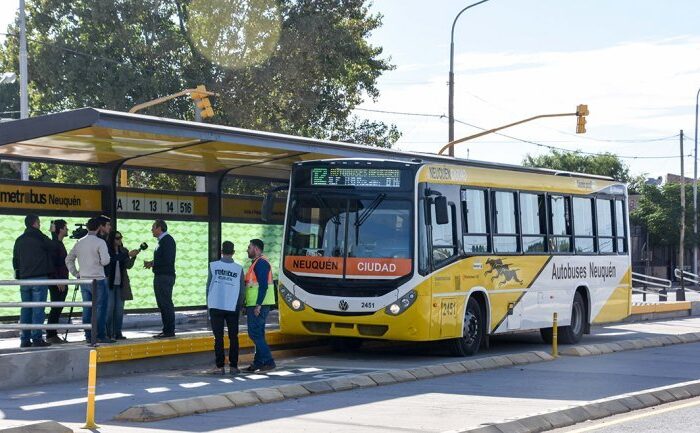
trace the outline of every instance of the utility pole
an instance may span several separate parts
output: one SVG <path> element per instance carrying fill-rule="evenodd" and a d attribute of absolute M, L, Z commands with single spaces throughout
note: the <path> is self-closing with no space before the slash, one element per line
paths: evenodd
<path fill-rule="evenodd" d="M 20 7 L 20 39 L 19 56 L 20 78 L 20 118 L 24 119 L 29 117 L 28 97 L 28 78 L 27 55 L 26 26 L 25 4 L 25 0 L 20 0 L 19 9 Z M 23 160 L 20 167 L 21 180 L 25 181 L 29 181 L 29 163 Z"/>
<path fill-rule="evenodd" d="M 676 289 L 676 301 L 685 301 L 684 280 L 684 275 L 685 271 L 684 266 L 684 254 L 685 246 L 684 248 L 685 234 L 685 211 L 686 207 L 685 198 L 685 183 L 684 170 L 683 131 L 682 129 L 680 132 L 680 147 L 681 167 L 680 194 L 681 206 L 680 237 L 679 258 L 681 273 L 680 281 L 681 285 L 680 289 Z"/>
<path fill-rule="evenodd" d="M 697 139 L 698 131 L 698 104 L 700 96 L 700 89 L 698 89 L 696 96 L 695 119 L 694 151 L 694 172 L 693 195 L 693 219 L 694 223 L 693 228 L 694 237 L 693 242 L 693 274 L 698 275 L 698 204 L 697 200 L 698 168 L 698 137 Z"/>

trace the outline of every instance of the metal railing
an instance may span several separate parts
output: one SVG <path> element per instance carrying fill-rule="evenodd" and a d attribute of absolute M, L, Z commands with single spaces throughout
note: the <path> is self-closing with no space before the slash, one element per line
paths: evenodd
<path fill-rule="evenodd" d="M 672 284 L 671 280 L 666 279 L 640 273 L 632 272 L 632 282 L 637 283 L 642 285 L 642 288 L 633 286 L 632 291 L 634 292 L 643 294 L 643 301 L 646 301 L 646 294 L 664 294 L 666 290 L 671 288 Z"/>
<path fill-rule="evenodd" d="M 681 271 L 683 276 L 684 281 L 692 283 L 696 285 L 700 283 L 700 276 L 696 274 L 692 273 L 688 271 L 683 271 L 679 268 L 674 268 L 674 275 L 677 279 L 681 279 Z M 684 289 L 689 290 L 695 292 L 700 292 L 700 290 L 696 288 L 692 288 L 685 285 Z"/>
<path fill-rule="evenodd" d="M 97 280 L 93 279 L 62 280 L 54 279 L 22 279 L 20 280 L 0 280 L 0 286 L 44 286 L 63 285 L 67 286 L 76 284 L 81 285 L 91 284 L 92 296 L 91 302 L 53 302 L 49 301 L 43 302 L 0 302 L 0 308 L 25 308 L 58 307 L 70 307 L 91 308 L 91 323 L 87 324 L 83 323 L 79 324 L 46 324 L 0 323 L 0 329 L 13 330 L 72 330 L 91 329 L 90 345 L 95 346 L 96 342 L 97 314 Z"/>

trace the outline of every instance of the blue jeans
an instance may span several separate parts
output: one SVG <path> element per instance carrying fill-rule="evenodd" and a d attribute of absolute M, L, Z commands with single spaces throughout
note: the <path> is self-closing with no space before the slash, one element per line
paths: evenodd
<path fill-rule="evenodd" d="M 35 286 L 20 286 L 21 302 L 46 302 L 48 294 L 48 286 L 44 285 L 39 285 Z M 20 315 L 20 324 L 43 324 L 45 317 L 45 307 L 38 307 L 36 308 L 21 308 Z M 21 330 L 21 341 L 26 342 L 32 340 L 36 342 L 43 339 L 43 330 Z M 46 276 L 30 278 L 31 279 L 47 279 Z"/>
<path fill-rule="evenodd" d="M 122 331 L 124 308 L 124 301 L 121 296 L 121 285 L 115 285 L 112 289 L 108 290 L 108 303 L 106 317 L 106 335 L 111 338 L 120 337 L 122 336 Z"/>
<path fill-rule="evenodd" d="M 106 316 L 108 305 L 108 290 L 107 281 L 103 279 L 104 280 L 98 280 L 96 285 L 97 293 L 96 303 L 97 315 L 97 332 L 96 339 L 104 339 L 106 334 Z M 91 302 L 93 297 L 91 284 L 81 284 L 81 293 L 83 302 Z M 92 307 L 83 308 L 82 320 L 83 324 L 91 323 L 92 315 Z M 91 340 L 91 332 L 89 329 L 85 331 L 85 336 L 87 340 Z"/>
<path fill-rule="evenodd" d="M 259 316 L 255 316 L 254 311 L 255 307 L 246 307 L 247 311 L 247 331 L 250 338 L 255 343 L 255 352 L 253 364 L 257 366 L 274 364 L 271 352 L 265 340 L 265 325 L 266 319 L 270 310 L 270 306 L 262 306 Z"/>

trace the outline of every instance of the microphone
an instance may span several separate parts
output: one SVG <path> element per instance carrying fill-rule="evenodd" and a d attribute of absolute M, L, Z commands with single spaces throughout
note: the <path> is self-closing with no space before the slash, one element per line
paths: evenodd
<path fill-rule="evenodd" d="M 141 244 L 139 248 L 140 251 L 144 251 L 144 250 L 148 249 L 148 244 L 145 242 L 141 243 Z"/>

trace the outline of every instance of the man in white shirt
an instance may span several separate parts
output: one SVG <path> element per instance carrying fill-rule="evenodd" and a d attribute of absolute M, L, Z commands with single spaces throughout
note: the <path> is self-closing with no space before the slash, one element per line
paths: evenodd
<path fill-rule="evenodd" d="M 77 278 L 84 279 L 97 279 L 96 293 L 92 294 L 92 284 L 86 284 L 80 285 L 83 302 L 91 302 L 94 294 L 96 300 L 97 328 L 96 333 L 97 343 L 114 343 L 115 341 L 106 337 L 106 317 L 108 298 L 108 286 L 105 276 L 104 267 L 110 263 L 110 257 L 106 242 L 97 235 L 106 230 L 105 224 L 100 225 L 100 220 L 92 217 L 87 223 L 88 234 L 77 242 L 66 258 L 66 264 L 70 273 Z M 83 323 L 90 323 L 92 316 L 92 308 L 83 308 Z M 91 330 L 85 330 L 86 341 L 91 341 Z M 76 259 L 78 263 L 78 268 L 76 268 Z"/>
<path fill-rule="evenodd" d="M 227 324 L 230 345 L 229 354 L 230 374 L 234 375 L 240 373 L 237 365 L 239 352 L 238 335 L 239 316 L 241 308 L 244 303 L 244 279 L 242 266 L 233 260 L 234 244 L 229 241 L 222 242 L 221 259 L 210 263 L 207 284 L 207 304 L 210 316 L 212 329 L 215 339 L 214 345 L 216 368 L 212 373 L 225 375 L 224 360 L 224 324 Z"/>

